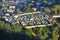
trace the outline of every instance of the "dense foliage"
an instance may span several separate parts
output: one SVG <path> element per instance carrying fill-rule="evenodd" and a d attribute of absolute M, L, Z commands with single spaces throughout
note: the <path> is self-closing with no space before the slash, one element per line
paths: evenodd
<path fill-rule="evenodd" d="M 1 32 L 0 37 L 5 38 L 3 39 L 5 40 L 9 40 L 7 39 L 11 40 L 9 39 L 14 40 L 15 39 L 16 40 L 20 40 L 18 39 L 25 40 L 41 40 L 39 39 L 44 40 L 56 40 L 60 39 L 60 25 L 58 24 L 55 26 L 54 27 L 55 23 L 53 26 L 47 27 L 34 28 L 29 29 L 23 28 L 22 27 L 20 24 L 13 25 L 9 25 L 9 24 L 4 22 L 4 20 L 3 22 L 1 18 L 0 21 L 0 34 Z M 2 38 L 1 40 L 3 40 Z M 4 36 L 5 36 L 6 37 L 4 37 Z"/>

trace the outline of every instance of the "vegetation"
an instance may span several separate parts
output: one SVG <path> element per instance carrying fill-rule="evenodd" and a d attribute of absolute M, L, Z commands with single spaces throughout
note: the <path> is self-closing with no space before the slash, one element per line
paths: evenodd
<path fill-rule="evenodd" d="M 32 8 L 33 4 L 28 4 L 25 8 L 25 12 L 30 13 L 28 12 L 33 12 L 35 10 Z"/>
<path fill-rule="evenodd" d="M 9 36 L 5 36 L 8 37 L 8 38 L 5 38 L 6 40 L 9 39 L 9 36 L 11 36 L 11 38 L 10 39 L 14 39 L 14 35 L 15 35 L 15 37 L 17 37 L 16 39 L 18 40 L 20 39 L 23 40 L 23 38 L 24 38 L 24 40 L 32 40 L 33 39 L 33 40 L 40 40 L 41 39 L 41 40 L 58 40 L 59 37 L 60 37 L 60 34 L 59 34 L 60 32 L 59 32 L 60 29 L 59 28 L 60 28 L 59 24 L 57 26 L 51 26 L 51 27 L 40 27 L 40 28 L 32 28 L 32 29 L 26 29 L 26 28 L 22 28 L 22 26 L 20 24 L 13 25 L 12 26 L 7 23 L 5 23 L 4 21 L 2 21 L 2 19 L 0 19 L 0 31 L 2 30 L 4 30 L 4 32 L 0 32 L 0 33 L 2 33 L 2 34 L 0 34 L 0 35 L 4 36 L 3 33 L 4 33 L 7 35 L 9 34 Z M 12 32 L 14 35 L 12 35 Z M 13 36 L 13 38 L 12 37 Z M 20 37 L 18 38 L 18 37 Z M 6 33 L 5 33 L 6 32 Z M 7 34 L 8 33 L 8 34 Z M 10 33 L 10 34 L 9 33 Z M 17 33 L 17 34 L 16 33 Z M 21 38 L 20 38 L 21 37 Z M 24 37 L 25 37 L 25 38 Z"/>
<path fill-rule="evenodd" d="M 45 13 L 49 13 L 48 14 L 50 13 L 51 15 L 51 9 L 47 7 L 48 8 L 44 8 Z"/>
<path fill-rule="evenodd" d="M 52 9 L 55 13 L 55 15 L 60 13 L 60 5 L 56 5 L 55 6 L 54 5 Z"/>

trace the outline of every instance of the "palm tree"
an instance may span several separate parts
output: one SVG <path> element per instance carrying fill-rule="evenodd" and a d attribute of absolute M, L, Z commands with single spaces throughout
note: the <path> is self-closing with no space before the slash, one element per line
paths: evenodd
<path fill-rule="evenodd" d="M 22 26 L 19 24 L 15 24 L 17 25 L 13 25 L 12 31 L 15 32 L 19 32 L 20 34 L 22 30 Z"/>
<path fill-rule="evenodd" d="M 58 31 L 58 27 L 54 27 L 52 37 L 53 35 L 52 40 L 58 40 L 59 36 Z"/>
<path fill-rule="evenodd" d="M 32 35 L 35 36 L 33 33 L 33 30 L 31 29 L 26 29 L 22 32 L 25 32 L 25 34 L 31 37 Z"/>
<path fill-rule="evenodd" d="M 29 5 L 25 7 L 25 12 L 33 12 L 35 10 L 32 8 L 30 8 L 34 5 L 32 4 L 27 4 Z"/>
<path fill-rule="evenodd" d="M 55 13 L 55 16 L 58 12 L 58 10 L 60 14 L 60 5 L 55 5 L 55 7 L 54 5 L 52 9 Z"/>
<path fill-rule="evenodd" d="M 48 8 L 44 8 L 45 13 L 51 13 L 51 9 L 50 9 L 47 7 Z"/>

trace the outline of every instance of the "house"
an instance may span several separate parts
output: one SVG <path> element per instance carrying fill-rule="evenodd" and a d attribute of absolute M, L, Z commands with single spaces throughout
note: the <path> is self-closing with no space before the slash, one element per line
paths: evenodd
<path fill-rule="evenodd" d="M 12 5 L 8 7 L 10 8 L 6 11 L 9 12 L 14 12 L 15 8 L 15 7 L 16 6 Z"/>

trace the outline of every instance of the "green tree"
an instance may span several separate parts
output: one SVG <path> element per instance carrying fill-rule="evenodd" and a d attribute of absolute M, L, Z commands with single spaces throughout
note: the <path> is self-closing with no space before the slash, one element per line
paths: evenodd
<path fill-rule="evenodd" d="M 59 32 L 58 27 L 54 27 L 52 37 L 53 35 L 52 40 L 58 40 L 59 37 L 58 30 Z"/>
<path fill-rule="evenodd" d="M 58 14 L 58 10 L 60 14 L 60 5 L 54 5 L 52 9 L 55 13 L 54 12 L 55 15 Z"/>
<path fill-rule="evenodd" d="M 32 29 L 25 29 L 25 31 L 24 31 L 26 35 L 31 36 L 29 37 L 33 36 L 30 34 L 33 32 Z"/>
<path fill-rule="evenodd" d="M 42 0 L 42 2 L 47 3 L 47 0 Z"/>
<path fill-rule="evenodd" d="M 51 13 L 51 8 L 50 10 L 47 6 L 47 8 L 44 8 L 45 13 L 49 13 L 47 14 Z"/>
<path fill-rule="evenodd" d="M 32 8 L 33 4 L 28 4 L 25 8 L 25 12 L 29 12 L 28 13 L 30 12 L 34 12 L 34 9 Z"/>
<path fill-rule="evenodd" d="M 16 24 L 15 26 L 14 24 L 12 28 L 13 32 L 21 32 L 22 30 L 22 26 L 20 24 Z"/>

